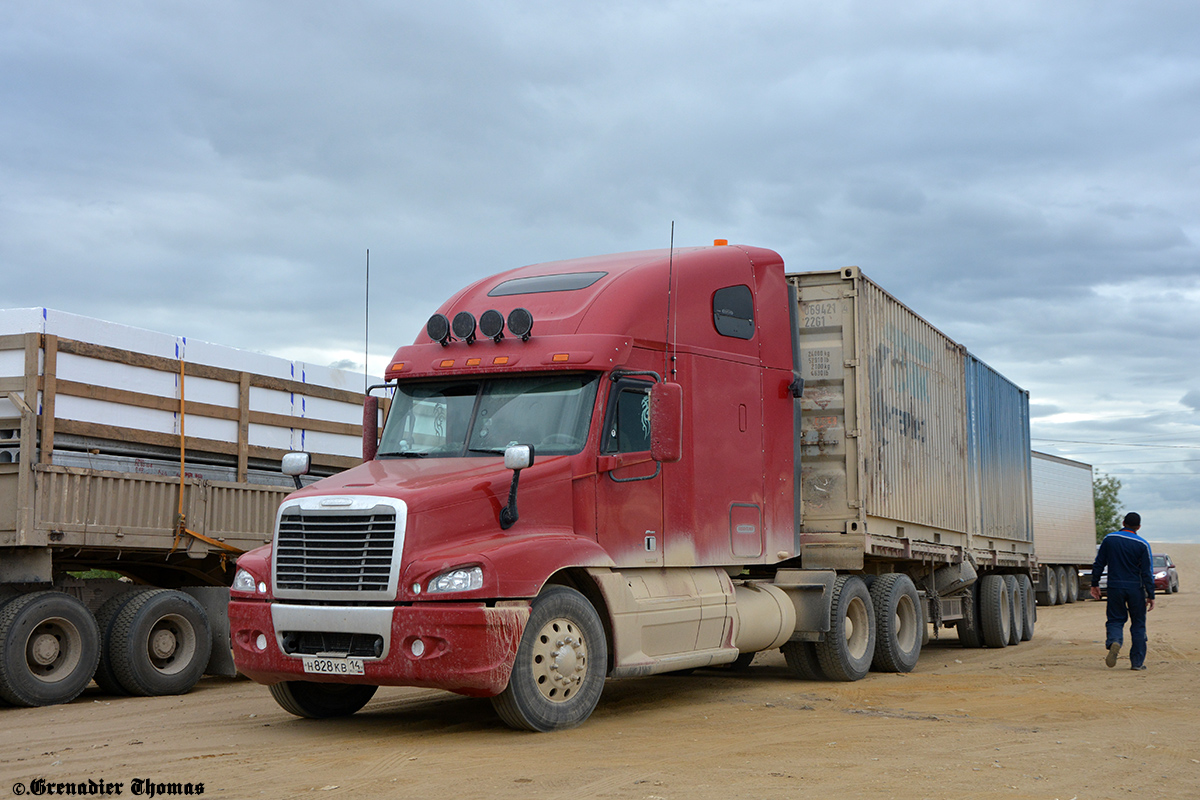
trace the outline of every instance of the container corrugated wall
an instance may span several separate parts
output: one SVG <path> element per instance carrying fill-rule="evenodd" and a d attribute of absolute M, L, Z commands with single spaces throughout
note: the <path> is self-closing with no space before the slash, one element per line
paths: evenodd
<path fill-rule="evenodd" d="M 1032 540 L 1029 413 L 1027 393 L 974 356 L 966 356 L 966 386 L 969 409 L 969 443 L 972 495 L 979 527 L 974 533 L 985 538 L 1027 542 Z"/>
<path fill-rule="evenodd" d="M 814 534 L 866 531 L 874 535 L 971 546 L 973 536 L 987 537 L 980 547 L 1025 553 L 1031 537 L 1028 395 L 853 268 L 846 270 L 788 275 L 800 297 L 800 367 L 805 382 L 801 430 L 802 531 Z"/>
<path fill-rule="evenodd" d="M 966 531 L 968 523 L 965 465 L 964 419 L 965 415 L 963 352 L 960 347 L 874 284 L 863 278 L 859 284 L 859 362 L 867 368 L 860 372 L 859 397 L 866 400 L 861 422 L 861 458 L 864 475 L 863 500 L 867 515 L 952 531 Z"/>

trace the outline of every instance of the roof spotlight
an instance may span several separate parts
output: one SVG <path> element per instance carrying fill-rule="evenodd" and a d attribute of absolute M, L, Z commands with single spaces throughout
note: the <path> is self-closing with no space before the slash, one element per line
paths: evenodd
<path fill-rule="evenodd" d="M 428 337 L 446 347 L 450 339 L 451 328 L 449 319 L 444 314 L 436 313 L 430 317 L 427 323 L 426 330 Z"/>
<path fill-rule="evenodd" d="M 476 320 L 473 315 L 465 311 L 456 314 L 453 320 L 452 329 L 455 336 L 464 341 L 469 345 L 475 341 Z"/>
<path fill-rule="evenodd" d="M 526 341 L 530 338 L 533 322 L 532 314 L 527 310 L 523 308 L 515 308 L 509 315 L 507 321 L 507 327 L 514 336 L 520 337 L 522 341 Z"/>
<path fill-rule="evenodd" d="M 479 330 L 482 335 L 498 343 L 503 339 L 504 324 L 505 324 L 503 315 L 498 311 L 493 309 L 484 312 L 479 319 Z"/>

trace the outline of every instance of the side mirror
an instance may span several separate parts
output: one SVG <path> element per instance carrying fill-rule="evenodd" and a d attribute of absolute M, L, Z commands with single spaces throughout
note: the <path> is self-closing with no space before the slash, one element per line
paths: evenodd
<path fill-rule="evenodd" d="M 532 445 L 511 445 L 506 448 L 504 454 L 504 462 L 505 468 L 518 471 L 526 468 L 532 465 L 534 458 L 534 451 Z"/>
<path fill-rule="evenodd" d="M 364 398 L 362 432 L 363 437 L 362 444 L 363 461 L 369 461 L 374 459 L 378 449 L 378 413 L 379 401 L 378 397 L 367 394 Z"/>
<path fill-rule="evenodd" d="M 675 383 L 656 383 L 651 388 L 650 399 L 651 457 L 658 462 L 673 463 L 682 459 L 682 427 L 683 405 L 682 385 Z"/>
<path fill-rule="evenodd" d="M 302 488 L 300 476 L 308 473 L 311 467 L 311 455 L 305 452 L 289 452 L 284 455 L 281 462 L 281 470 L 285 475 L 293 476 L 297 490 Z"/>
<path fill-rule="evenodd" d="M 518 519 L 517 496 L 520 471 L 530 466 L 534 463 L 534 449 L 532 445 L 510 445 L 504 451 L 504 463 L 506 468 L 514 471 L 507 505 L 501 509 L 499 516 L 500 525 L 502 530 L 508 530 Z"/>

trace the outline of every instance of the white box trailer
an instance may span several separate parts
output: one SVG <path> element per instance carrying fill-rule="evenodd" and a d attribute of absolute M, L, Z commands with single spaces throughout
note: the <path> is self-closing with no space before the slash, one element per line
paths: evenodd
<path fill-rule="evenodd" d="M 284 453 L 302 450 L 311 454 L 314 476 L 331 474 L 361 462 L 364 376 L 50 310 L 41 308 L 0 310 L 0 659 L 0 697 L 17 705 L 64 703 L 79 694 L 93 676 L 102 688 L 115 693 L 164 694 L 189 690 L 202 673 L 233 674 L 225 611 L 235 555 L 270 542 L 277 506 L 296 484 L 279 470 Z M 123 579 L 79 579 L 89 570 L 119 573 Z"/>
<path fill-rule="evenodd" d="M 1089 575 L 1096 551 L 1095 524 L 1092 465 L 1034 451 L 1032 455 L 1033 521 L 1034 538 L 1039 567 L 1036 583 L 1037 601 L 1041 606 L 1075 602 L 1080 596 L 1079 569 L 1086 569 Z"/>

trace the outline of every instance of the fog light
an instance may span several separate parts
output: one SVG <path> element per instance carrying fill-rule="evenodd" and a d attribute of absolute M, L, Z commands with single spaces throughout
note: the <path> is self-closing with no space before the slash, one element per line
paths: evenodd
<path fill-rule="evenodd" d="M 420 594 L 422 590 L 421 584 L 419 582 L 412 585 L 411 589 L 414 594 Z"/>
<path fill-rule="evenodd" d="M 264 634 L 260 633 L 256 638 L 255 642 L 256 648 L 260 651 L 265 651 L 267 647 L 267 639 Z"/>
<path fill-rule="evenodd" d="M 257 589 L 259 593 L 266 594 L 267 586 L 265 582 L 260 581 L 257 585 Z"/>
<path fill-rule="evenodd" d="M 414 657 L 421 657 L 425 651 L 425 644 L 419 637 L 413 640 L 411 647 L 411 651 Z"/>

